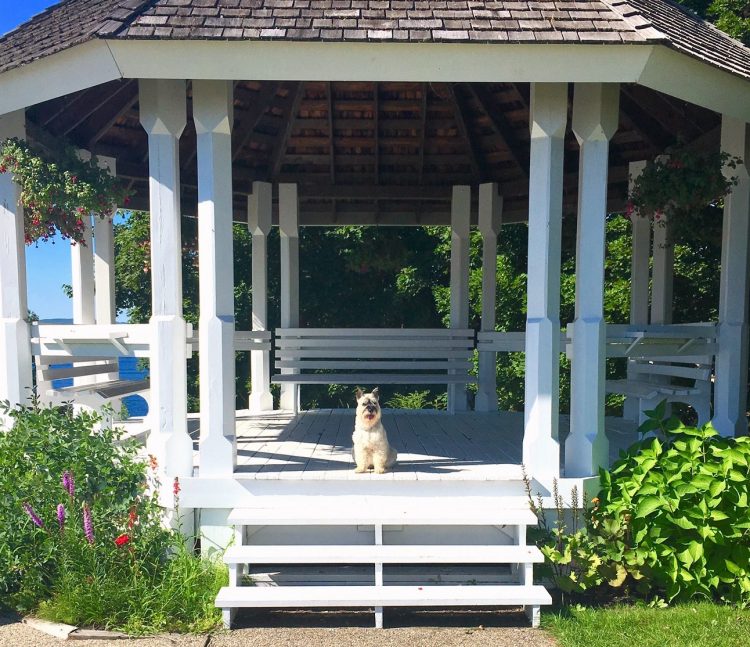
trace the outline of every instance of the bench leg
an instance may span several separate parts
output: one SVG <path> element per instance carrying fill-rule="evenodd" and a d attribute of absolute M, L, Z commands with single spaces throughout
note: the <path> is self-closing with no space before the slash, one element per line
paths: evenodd
<path fill-rule="evenodd" d="M 524 611 L 533 629 L 534 628 L 538 628 L 540 625 L 540 605 L 524 605 Z"/>

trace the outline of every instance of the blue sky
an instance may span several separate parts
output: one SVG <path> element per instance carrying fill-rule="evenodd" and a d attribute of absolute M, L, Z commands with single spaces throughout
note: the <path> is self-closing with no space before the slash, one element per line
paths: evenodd
<path fill-rule="evenodd" d="M 71 281 L 70 253 L 70 244 L 57 239 L 54 244 L 48 243 L 39 243 L 38 248 L 33 245 L 26 248 L 27 258 L 28 292 L 29 308 L 42 318 L 68 318 L 72 316 L 72 306 L 70 301 L 63 293 L 61 286 Z M 0 35 L 8 32 L 49 6 L 57 3 L 52 0 L 0 0 Z"/>

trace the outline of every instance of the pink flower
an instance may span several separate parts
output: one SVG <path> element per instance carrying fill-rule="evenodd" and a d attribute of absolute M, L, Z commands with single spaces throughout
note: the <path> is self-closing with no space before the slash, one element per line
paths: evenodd
<path fill-rule="evenodd" d="M 40 528 L 44 528 L 44 525 L 42 521 L 39 517 L 35 512 L 32 506 L 28 503 L 24 502 L 22 505 L 25 511 L 35 525 Z"/>
<path fill-rule="evenodd" d="M 89 544 L 94 544 L 94 537 L 93 524 L 92 520 L 91 511 L 88 504 L 84 504 L 83 509 L 83 523 L 85 535 L 87 540 Z"/>
<path fill-rule="evenodd" d="M 57 514 L 58 524 L 61 531 L 64 529 L 65 521 L 66 517 L 66 513 L 64 505 L 62 503 L 57 505 Z"/>

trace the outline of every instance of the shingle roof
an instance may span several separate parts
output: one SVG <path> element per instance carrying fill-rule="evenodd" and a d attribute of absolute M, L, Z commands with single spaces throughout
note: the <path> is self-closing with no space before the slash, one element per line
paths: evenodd
<path fill-rule="evenodd" d="M 660 42 L 736 74 L 750 78 L 750 49 L 666 0 L 64 0 L 0 39 L 0 73 L 92 39 L 185 39 L 335 41 L 444 42 L 530 42 L 547 43 L 576 42 L 600 44 Z"/>

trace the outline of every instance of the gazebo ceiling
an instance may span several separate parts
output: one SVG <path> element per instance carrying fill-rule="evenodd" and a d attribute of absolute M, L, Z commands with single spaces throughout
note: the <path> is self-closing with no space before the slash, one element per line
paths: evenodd
<path fill-rule="evenodd" d="M 395 224 L 448 223 L 451 185 L 499 182 L 506 220 L 525 220 L 528 196 L 529 138 L 529 84 L 365 82 L 239 82 L 235 84 L 235 117 L 233 133 L 233 179 L 237 220 L 246 219 L 245 195 L 251 192 L 252 181 L 297 182 L 300 188 L 302 224 L 365 223 Z M 77 146 L 117 158 L 118 175 L 128 181 L 135 193 L 134 207 L 148 208 L 148 152 L 146 135 L 139 122 L 137 81 L 121 79 L 34 106 L 26 111 L 32 138 L 37 127 L 72 140 Z M 620 100 L 620 127 L 611 144 L 609 197 L 611 209 L 622 208 L 626 194 L 628 162 L 654 157 L 679 140 L 716 146 L 720 118 L 716 113 L 637 85 L 623 85 Z M 196 134 L 191 119 L 190 91 L 188 87 L 188 124 L 180 143 L 184 212 L 190 214 L 197 210 Z M 578 146 L 571 132 L 566 141 L 564 208 L 573 213 L 577 199 Z"/>

